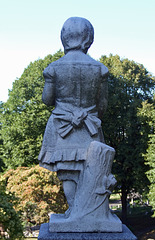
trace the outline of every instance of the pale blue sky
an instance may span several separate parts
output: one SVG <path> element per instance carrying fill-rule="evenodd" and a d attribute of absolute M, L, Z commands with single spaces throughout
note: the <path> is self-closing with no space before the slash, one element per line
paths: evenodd
<path fill-rule="evenodd" d="M 148 71 L 155 75 L 155 0 L 69 0 L 0 0 L 0 87 L 0 101 L 7 101 L 8 89 L 12 89 L 12 82 L 17 78 L 19 78 L 24 70 L 30 62 L 54 53 L 62 47 L 60 39 L 60 34 L 61 28 L 65 20 L 73 16 L 85 17 L 91 22 L 95 30 L 95 37 L 94 42 L 88 53 L 95 59 L 99 59 L 101 55 L 117 54 L 124 58 L 128 58 L 144 65 Z"/>

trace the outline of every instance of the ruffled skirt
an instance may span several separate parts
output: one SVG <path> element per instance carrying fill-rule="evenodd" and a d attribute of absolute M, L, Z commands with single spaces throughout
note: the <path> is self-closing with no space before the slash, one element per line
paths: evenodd
<path fill-rule="evenodd" d="M 45 130 L 42 146 L 39 156 L 39 160 L 40 166 L 44 167 L 52 171 L 67 170 L 82 170 L 83 162 L 86 160 L 87 156 L 87 150 L 89 146 L 92 141 L 97 141 L 104 142 L 102 131 L 100 126 L 97 130 L 97 134 L 96 134 L 92 136 L 88 130 L 87 126 L 83 123 L 81 127 L 73 127 L 71 131 L 64 137 L 62 137 L 59 133 L 60 124 L 62 124 L 62 119 L 57 119 L 56 115 L 52 114 L 49 119 Z"/>

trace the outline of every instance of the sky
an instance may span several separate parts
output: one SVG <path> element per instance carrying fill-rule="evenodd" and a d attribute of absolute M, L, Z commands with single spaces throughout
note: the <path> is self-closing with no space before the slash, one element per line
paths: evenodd
<path fill-rule="evenodd" d="M 143 65 L 151 73 L 155 76 L 155 0 L 69 0 L 0 0 L 0 101 L 6 102 L 8 98 L 8 89 L 12 90 L 12 84 L 16 79 L 20 77 L 24 70 L 29 64 L 29 63 L 41 58 L 42 59 L 49 54 L 55 54 L 59 49 L 63 49 L 60 38 L 60 33 L 63 23 L 70 17 L 83 17 L 87 19 L 92 23 L 95 32 L 94 41 L 89 51 L 90 56 L 97 60 L 103 55 L 109 56 L 110 52 L 114 55 L 118 54 L 122 58 L 127 58 Z"/>

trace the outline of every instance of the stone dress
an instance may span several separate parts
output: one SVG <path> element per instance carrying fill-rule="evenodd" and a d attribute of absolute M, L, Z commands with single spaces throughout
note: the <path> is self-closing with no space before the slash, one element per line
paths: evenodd
<path fill-rule="evenodd" d="M 87 150 L 91 142 L 94 141 L 104 142 L 100 119 L 98 117 L 98 112 L 102 112 L 105 110 L 107 103 L 107 84 L 106 77 L 108 73 L 108 69 L 104 65 L 97 61 L 96 61 L 80 51 L 70 51 L 63 57 L 56 61 L 51 63 L 44 71 L 45 84 L 50 84 L 52 87 L 51 97 L 54 101 L 55 107 L 48 121 L 45 131 L 41 150 L 39 156 L 39 165 L 52 171 L 67 170 L 65 171 L 74 170 L 82 170 L 83 164 L 87 157 Z M 47 89 L 44 93 L 45 99 L 47 94 Z"/>

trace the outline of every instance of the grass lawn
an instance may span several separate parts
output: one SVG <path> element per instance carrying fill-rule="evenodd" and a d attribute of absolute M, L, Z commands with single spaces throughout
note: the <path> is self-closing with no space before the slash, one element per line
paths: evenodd
<path fill-rule="evenodd" d="M 139 206 L 131 206 L 128 210 L 128 215 L 127 224 L 126 224 L 139 240 L 151 240 L 155 239 L 155 217 L 152 217 L 153 211 L 152 213 L 152 208 L 148 206 L 143 206 L 137 205 Z M 121 216 L 120 212 L 115 213 L 121 218 Z"/>
<path fill-rule="evenodd" d="M 37 238 L 25 238 L 25 240 L 37 240 Z"/>
<path fill-rule="evenodd" d="M 120 194 L 118 193 L 112 193 L 110 196 L 110 201 L 115 201 L 120 200 Z"/>

